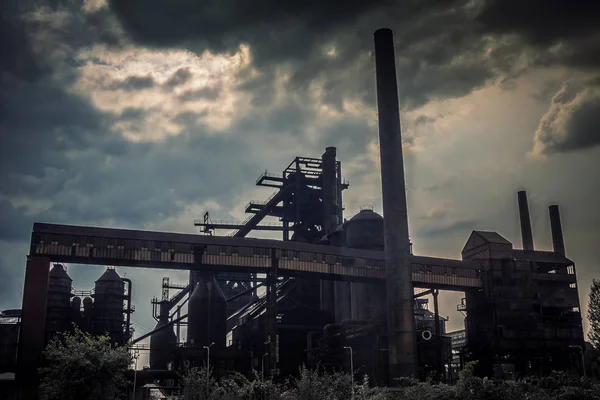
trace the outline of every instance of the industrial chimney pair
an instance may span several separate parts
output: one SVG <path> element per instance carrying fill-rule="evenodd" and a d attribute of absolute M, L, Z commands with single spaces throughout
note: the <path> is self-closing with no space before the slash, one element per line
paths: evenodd
<path fill-rule="evenodd" d="M 534 249 L 532 230 L 526 191 L 518 191 L 518 201 L 523 248 L 525 250 L 533 251 Z M 549 210 L 553 248 L 554 252 L 563 256 L 566 255 L 558 205 L 550 205 Z"/>

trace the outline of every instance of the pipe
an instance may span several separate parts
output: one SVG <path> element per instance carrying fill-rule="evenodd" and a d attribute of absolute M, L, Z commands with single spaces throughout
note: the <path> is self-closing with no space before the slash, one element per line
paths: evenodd
<path fill-rule="evenodd" d="M 414 376 L 416 371 L 416 344 L 414 328 L 412 275 L 410 262 L 411 248 L 409 234 L 401 132 L 393 34 L 390 29 L 379 29 L 374 34 L 379 132 L 381 167 L 384 222 L 386 277 L 387 311 L 389 347 L 389 369 L 390 381 L 399 377 Z"/>
<path fill-rule="evenodd" d="M 230 302 L 251 292 L 255 291 L 258 287 L 263 286 L 265 285 L 265 281 L 262 282 L 256 286 L 251 287 L 226 299 L 226 302 Z"/>
<path fill-rule="evenodd" d="M 324 154 L 322 156 L 322 182 L 323 216 L 323 233 L 328 234 L 336 230 L 338 224 L 337 221 L 337 205 L 338 201 L 337 196 L 338 192 L 337 188 L 336 169 L 336 147 L 327 147 Z"/>
<path fill-rule="evenodd" d="M 550 205 L 549 209 L 551 228 L 552 239 L 554 252 L 564 256 L 566 255 L 565 247 L 562 229 L 560 215 L 558 205 Z"/>
<path fill-rule="evenodd" d="M 180 327 L 181 329 L 181 323 L 179 322 L 177 323 L 176 324 L 176 334 L 177 342 L 178 344 L 181 340 L 181 332 Z M 177 317 L 178 320 L 181 316 L 180 309 L 181 311 L 181 304 L 177 309 L 176 313 Z"/>
<path fill-rule="evenodd" d="M 436 357 L 437 371 L 440 376 L 443 372 L 442 357 L 442 345 L 441 334 L 439 313 L 438 302 L 438 298 L 439 290 L 433 290 L 434 310 L 434 319 L 435 327 L 434 331 L 436 336 Z"/>
<path fill-rule="evenodd" d="M 522 236 L 523 249 L 526 250 L 533 251 L 534 247 L 532 231 L 530 216 L 526 191 L 518 191 L 518 203 L 520 219 L 521 234 Z"/>
<path fill-rule="evenodd" d="M 327 324 L 323 329 L 323 335 L 324 339 L 327 339 L 332 336 L 331 330 L 335 329 L 340 329 L 341 327 L 340 325 L 336 324 Z M 335 333 L 340 333 L 340 331 L 339 330 Z"/>
<path fill-rule="evenodd" d="M 176 312 L 173 313 L 169 315 L 169 318 L 173 318 L 176 314 L 179 315 L 179 311 L 183 305 L 184 305 L 188 302 L 189 298 L 189 296 L 185 298 L 180 305 L 178 305 Z M 171 303 L 170 301 L 170 307 L 173 307 L 176 303 Z M 170 310 L 172 308 L 169 308 L 169 309 Z"/>
<path fill-rule="evenodd" d="M 131 292 L 132 286 L 132 282 L 130 279 L 126 278 L 120 278 L 123 282 L 127 283 L 128 287 L 127 292 L 127 308 L 126 325 L 127 329 L 126 340 L 129 340 L 131 335 L 131 300 L 132 296 Z"/>
<path fill-rule="evenodd" d="M 180 321 L 186 318 L 187 318 L 188 314 L 185 314 L 179 318 L 171 320 L 171 321 L 145 334 L 133 340 L 128 344 L 131 345 L 135 344 L 148 337 L 166 328 L 171 326 Z"/>

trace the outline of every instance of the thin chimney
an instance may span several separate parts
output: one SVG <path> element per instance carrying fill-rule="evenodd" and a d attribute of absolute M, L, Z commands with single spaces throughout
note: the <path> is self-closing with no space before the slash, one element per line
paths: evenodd
<path fill-rule="evenodd" d="M 553 246 L 554 252 L 564 256 L 566 255 L 561 223 L 559 210 L 558 205 L 550 205 L 549 209 L 551 228 Z"/>
<path fill-rule="evenodd" d="M 522 240 L 524 250 L 534 250 L 534 247 L 532 231 L 530 216 L 526 191 L 518 191 L 518 203 L 519 209 Z"/>

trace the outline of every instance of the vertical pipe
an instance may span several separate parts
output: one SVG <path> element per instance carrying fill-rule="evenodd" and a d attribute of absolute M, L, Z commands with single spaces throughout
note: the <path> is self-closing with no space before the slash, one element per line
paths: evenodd
<path fill-rule="evenodd" d="M 277 331 L 277 281 L 279 261 L 277 254 L 276 249 L 271 249 L 271 267 L 267 277 L 268 286 L 267 289 L 267 319 L 268 317 L 267 325 L 268 335 L 269 371 L 273 371 L 276 367 L 276 355 L 278 350 Z"/>
<path fill-rule="evenodd" d="M 387 306 L 389 365 L 390 380 L 397 377 L 414 375 L 416 371 L 416 346 L 413 315 L 413 290 L 410 260 L 410 248 L 401 133 L 397 87 L 393 35 L 391 29 L 379 29 L 374 34 L 380 150 L 384 220 Z"/>
<path fill-rule="evenodd" d="M 325 152 L 322 156 L 322 182 L 323 216 L 324 216 L 323 225 L 324 234 L 328 234 L 334 231 L 337 227 L 337 214 L 338 192 L 336 174 L 336 147 L 327 147 Z"/>
<path fill-rule="evenodd" d="M 329 234 L 335 231 L 337 227 L 337 202 L 338 192 L 336 174 L 336 147 L 327 147 L 322 157 L 322 168 L 321 172 L 322 186 L 323 222 L 322 220 L 323 234 Z M 321 309 L 328 312 L 335 318 L 334 281 L 322 278 L 321 283 Z"/>
<path fill-rule="evenodd" d="M 180 343 L 181 341 L 181 334 L 180 329 L 181 325 L 180 322 L 177 322 L 176 327 L 176 331 L 177 343 Z M 176 319 L 179 320 L 181 316 L 181 311 L 180 313 L 181 308 L 181 304 L 177 309 L 177 315 Z"/>
<path fill-rule="evenodd" d="M 558 205 L 550 205 L 549 209 L 551 228 L 552 239 L 554 252 L 564 256 L 566 255 L 560 216 Z"/>
<path fill-rule="evenodd" d="M 337 225 L 339 226 L 343 221 L 343 205 L 342 196 L 343 186 L 342 177 L 341 162 L 337 160 L 336 164 L 337 176 L 336 180 L 337 180 Z"/>
<path fill-rule="evenodd" d="M 301 221 L 300 210 L 300 202 L 299 200 L 301 197 L 300 193 L 301 189 L 301 180 L 300 182 L 301 170 L 300 163 L 298 157 L 295 160 L 295 189 L 293 197 L 294 201 L 295 210 L 294 231 L 296 235 L 297 239 L 295 240 L 299 240 L 300 233 L 298 229 Z"/>
<path fill-rule="evenodd" d="M 434 331 L 436 336 L 436 356 L 437 370 L 438 374 L 441 374 L 443 370 L 442 359 L 442 345 L 440 324 L 438 302 L 438 298 L 439 290 L 435 289 L 432 294 L 433 294 L 434 306 L 434 319 L 435 327 Z"/>
<path fill-rule="evenodd" d="M 520 218 L 520 223 L 522 239 L 523 247 L 524 250 L 534 250 L 534 245 L 530 217 L 527 196 L 525 191 L 518 191 L 518 203 Z"/>

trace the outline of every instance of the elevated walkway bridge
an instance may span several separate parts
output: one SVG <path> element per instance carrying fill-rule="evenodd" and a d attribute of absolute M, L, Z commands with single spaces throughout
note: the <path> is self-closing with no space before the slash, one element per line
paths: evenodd
<path fill-rule="evenodd" d="M 275 267 L 278 275 L 312 277 L 322 279 L 353 281 L 380 281 L 386 278 L 384 252 L 371 251 L 287 241 L 249 238 L 212 236 L 66 225 L 35 223 L 33 228 L 30 251 L 30 257 L 44 257 L 53 262 L 185 270 L 201 270 L 222 272 L 270 273 Z M 483 288 L 485 273 L 482 266 L 475 262 L 411 255 L 413 283 L 415 287 L 462 291 L 470 289 Z"/>

